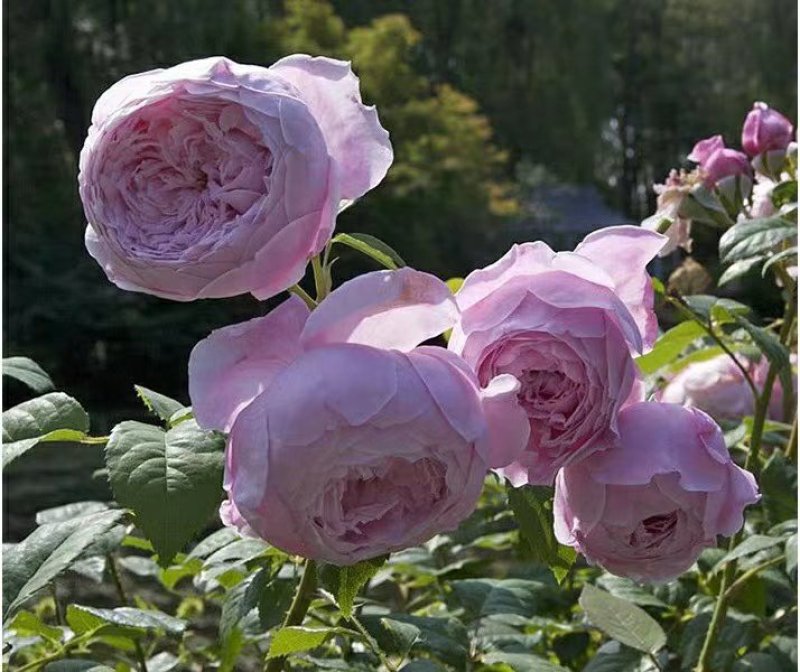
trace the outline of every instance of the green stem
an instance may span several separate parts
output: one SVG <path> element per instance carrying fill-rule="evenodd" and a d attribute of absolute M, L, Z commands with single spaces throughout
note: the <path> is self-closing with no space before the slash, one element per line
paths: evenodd
<path fill-rule="evenodd" d="M 309 309 L 312 310 L 317 307 L 317 302 L 304 290 L 297 284 L 290 287 L 288 291 L 302 299 L 306 304 Z"/>
<path fill-rule="evenodd" d="M 326 280 L 325 271 L 319 255 L 312 257 L 312 267 L 314 276 L 316 296 L 316 302 L 319 303 L 324 299 L 328 292 L 327 282 Z"/>
<path fill-rule="evenodd" d="M 352 615 L 349 619 L 373 651 L 376 654 L 383 665 L 390 672 L 396 672 L 396 667 L 390 663 L 390 662 L 383 653 L 380 648 L 355 615 Z"/>
<path fill-rule="evenodd" d="M 115 557 L 111 554 L 107 554 L 107 558 L 111 577 L 117 591 L 119 599 L 123 606 L 129 606 L 129 600 L 121 580 Z M 145 655 L 140 643 L 138 640 L 134 639 L 135 652 L 141 672 L 148 672 Z"/>
<path fill-rule="evenodd" d="M 683 301 L 681 297 L 666 296 L 667 301 L 674 306 L 687 317 L 702 327 L 706 332 L 733 361 L 742 374 L 752 393 L 754 400 L 758 401 L 759 392 L 750 374 L 720 336 L 715 332 L 713 328 L 698 317 Z"/>
<path fill-rule="evenodd" d="M 734 582 L 730 585 L 725 594 L 726 600 L 732 599 L 750 579 L 762 571 L 785 560 L 785 554 L 781 554 L 762 563 L 752 568 L 743 574 Z"/>
<path fill-rule="evenodd" d="M 695 672 L 711 672 L 710 664 L 714 647 L 726 615 L 730 595 L 729 590 L 737 569 L 737 561 L 733 560 L 726 565 L 720 584 L 717 600 L 698 661 Z M 758 457 L 773 386 L 779 369 L 774 362 L 770 364 L 761 394 L 756 396 L 756 405 L 748 455 L 743 468 L 752 471 L 757 478 L 758 470 Z M 784 318 L 779 339 L 784 345 L 788 342 L 796 313 L 795 293 L 791 291 L 785 307 Z M 743 528 L 731 538 L 728 547 L 729 551 L 733 550 L 739 543 L 743 535 Z"/>
<path fill-rule="evenodd" d="M 316 564 L 313 560 L 307 559 L 305 565 L 304 572 L 289 610 L 281 626 L 283 628 L 302 624 L 317 586 L 317 577 Z M 282 657 L 268 659 L 263 672 L 282 672 L 286 658 Z"/>
<path fill-rule="evenodd" d="M 787 459 L 792 460 L 796 454 L 798 441 L 798 419 L 796 414 L 793 421 L 791 432 L 785 451 L 785 455 Z"/>

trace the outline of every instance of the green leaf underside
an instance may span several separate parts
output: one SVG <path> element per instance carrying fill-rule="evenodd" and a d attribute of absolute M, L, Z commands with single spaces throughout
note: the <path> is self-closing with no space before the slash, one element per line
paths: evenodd
<path fill-rule="evenodd" d="M 319 646 L 332 634 L 332 630 L 327 628 L 311 628 L 300 626 L 288 626 L 280 629 L 274 636 L 270 644 L 268 658 L 281 657 L 315 648 Z"/>
<path fill-rule="evenodd" d="M 125 513 L 120 510 L 110 510 L 70 519 L 63 522 L 42 525 L 24 540 L 3 553 L 3 612 L 6 617 L 66 569 L 99 537 L 109 530 Z"/>
<path fill-rule="evenodd" d="M 180 402 L 164 395 L 139 385 L 134 386 L 138 396 L 147 408 L 151 412 L 165 422 L 169 422 L 174 415 L 186 409 L 186 407 Z"/>
<path fill-rule="evenodd" d="M 585 584 L 578 602 L 584 610 L 590 623 L 621 643 L 647 653 L 655 653 L 666 644 L 666 636 L 660 625 L 641 608 L 623 599 L 614 596 L 589 584 Z"/>
<path fill-rule="evenodd" d="M 34 361 L 26 357 L 11 357 L 2 359 L 2 370 L 3 374 L 13 378 L 25 384 L 36 393 L 41 394 L 48 392 L 54 389 L 54 385 L 48 374 Z"/>
<path fill-rule="evenodd" d="M 386 562 L 388 555 L 360 562 L 350 566 L 339 567 L 331 565 L 321 566 L 319 572 L 322 585 L 334 595 L 338 607 L 345 618 L 352 616 L 354 600 L 359 591 L 378 571 Z"/>

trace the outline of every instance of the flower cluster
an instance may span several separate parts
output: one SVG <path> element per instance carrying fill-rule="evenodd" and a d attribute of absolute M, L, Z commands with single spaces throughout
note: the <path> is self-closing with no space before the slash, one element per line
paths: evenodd
<path fill-rule="evenodd" d="M 661 256 L 669 254 L 679 247 L 691 252 L 691 221 L 706 222 L 727 228 L 731 220 L 753 219 L 771 216 L 775 211 L 771 194 L 780 180 L 787 177 L 786 173 L 797 150 L 792 123 L 785 117 L 762 102 L 756 102 L 744 121 L 741 138 L 743 152 L 726 147 L 722 135 L 715 135 L 697 142 L 687 158 L 697 166 L 691 171 L 672 170 L 664 184 L 655 184 L 654 189 L 658 197 L 656 213 L 641 222 L 644 228 L 665 233 L 670 241 L 661 251 Z"/>
<path fill-rule="evenodd" d="M 647 401 L 634 356 L 651 348 L 658 334 L 648 262 L 677 242 L 646 228 L 620 225 L 593 232 L 571 252 L 555 252 L 542 242 L 517 244 L 498 261 L 469 275 L 455 296 L 439 278 L 407 268 L 370 273 L 351 280 L 317 302 L 292 296 L 266 316 L 217 330 L 194 347 L 189 364 L 190 395 L 199 425 L 228 433 L 222 520 L 243 534 L 258 536 L 291 553 L 344 565 L 418 544 L 459 524 L 474 509 L 487 472 L 492 468 L 514 486 L 555 484 L 555 529 L 558 539 L 613 572 L 646 580 L 664 580 L 687 570 L 704 548 L 741 528 L 743 508 L 759 498 L 753 477 L 732 462 L 717 424 L 702 411 L 660 401 Z M 358 82 L 346 62 L 297 55 L 264 69 L 212 58 L 125 78 L 99 98 L 81 159 L 80 190 L 88 222 L 85 244 L 113 282 L 122 287 L 180 301 L 250 293 L 264 300 L 299 282 L 310 260 L 328 247 L 340 203 L 360 198 L 382 180 L 392 160 L 392 147 L 374 109 L 361 104 Z M 679 197 L 689 184 L 749 195 L 750 162 L 716 137 L 698 144 L 691 157 L 701 164 L 694 176 L 674 175 L 660 197 L 671 218 L 682 218 Z M 745 125 L 750 153 L 775 152 L 788 136 L 770 110 L 757 108 L 758 119 Z M 451 329 L 448 347 L 423 344 Z"/>

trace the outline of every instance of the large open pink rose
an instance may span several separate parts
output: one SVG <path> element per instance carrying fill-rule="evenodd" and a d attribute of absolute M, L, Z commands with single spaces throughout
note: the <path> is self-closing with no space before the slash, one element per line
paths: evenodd
<path fill-rule="evenodd" d="M 619 415 L 619 441 L 612 447 L 562 469 L 557 476 L 554 504 L 555 534 L 560 543 L 572 546 L 590 560 L 615 574 L 643 581 L 666 581 L 683 573 L 695 562 L 704 548 L 716 545 L 718 535 L 731 536 L 743 526 L 743 509 L 759 499 L 755 478 L 731 461 L 720 427 L 702 411 L 656 402 L 644 402 L 628 406 Z"/>
<path fill-rule="evenodd" d="M 274 295 L 300 280 L 309 258 L 320 251 L 330 238 L 340 201 L 358 198 L 381 181 L 392 161 L 392 147 L 374 108 L 362 105 L 358 81 L 347 62 L 297 55 L 284 58 L 269 68 L 239 64 L 217 56 L 130 76 L 116 83 L 98 99 L 80 161 L 79 187 L 87 220 L 86 247 L 113 282 L 122 288 L 182 301 L 251 293 L 260 299 Z"/>
<path fill-rule="evenodd" d="M 454 529 L 474 509 L 488 467 L 510 463 L 527 442 L 528 424 L 514 401 L 520 385 L 512 376 L 499 376 L 482 389 L 473 373 L 460 358 L 443 348 L 417 345 L 451 327 L 458 314 L 449 288 L 435 277 L 409 269 L 370 273 L 343 284 L 311 314 L 299 299 L 291 298 L 265 317 L 217 330 L 195 347 L 190 359 L 190 392 L 197 421 L 204 427 L 230 431 L 224 485 L 229 497 L 221 511 L 224 522 L 247 534 L 254 534 L 287 551 L 343 565 L 417 544 L 442 531 Z"/>
<path fill-rule="evenodd" d="M 514 484 L 551 484 L 559 468 L 604 446 L 616 436 L 616 415 L 627 402 L 641 398 L 638 373 L 630 353 L 651 346 L 657 331 L 651 283 L 644 267 L 668 240 L 662 235 L 634 226 L 607 228 L 590 234 L 573 252 L 556 253 L 542 242 L 516 245 L 496 263 L 469 275 L 456 296 L 462 316 L 453 331 L 449 346 L 473 367 L 483 385 L 502 373 L 514 375 L 522 383 L 517 401 L 530 420 L 530 441 L 518 460 L 500 471 Z"/>

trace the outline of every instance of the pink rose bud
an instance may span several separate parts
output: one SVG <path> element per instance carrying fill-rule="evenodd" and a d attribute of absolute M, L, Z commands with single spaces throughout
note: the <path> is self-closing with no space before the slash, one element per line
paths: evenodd
<path fill-rule="evenodd" d="M 560 543 L 571 546 L 611 573 L 644 582 L 669 581 L 689 569 L 705 548 L 716 546 L 718 535 L 730 536 L 742 528 L 744 507 L 757 502 L 760 496 L 753 475 L 737 466 L 729 455 L 720 429 L 703 411 L 655 402 L 643 402 L 626 407 L 619 415 L 619 440 L 614 445 L 560 471 L 557 477 L 554 502 L 555 534 Z"/>
<path fill-rule="evenodd" d="M 551 484 L 559 468 L 588 455 L 616 437 L 616 414 L 628 401 L 641 399 L 642 390 L 631 352 L 650 347 L 657 334 L 652 285 L 644 267 L 668 241 L 664 236 L 632 225 L 602 229 L 591 234 L 572 252 L 556 253 L 542 242 L 515 245 L 498 262 L 469 274 L 456 296 L 462 315 L 453 330 L 448 347 L 464 358 L 484 385 L 500 374 L 512 374 L 522 383 L 517 399 L 530 424 L 530 441 L 518 460 L 498 472 L 514 484 Z"/>
<path fill-rule="evenodd" d="M 504 465 L 516 458 L 528 440 L 527 420 L 515 402 L 520 384 L 511 376 L 498 376 L 482 389 L 472 371 L 457 356 L 443 348 L 418 345 L 450 328 L 458 316 L 454 298 L 445 284 L 433 276 L 408 269 L 370 273 L 343 284 L 311 312 L 294 296 L 266 316 L 215 331 L 193 349 L 189 365 L 190 393 L 197 421 L 204 427 L 229 431 L 224 484 L 229 499 L 219 510 L 224 523 L 247 535 L 257 536 L 290 553 L 344 565 L 422 543 L 438 533 L 452 530 L 474 510 L 488 467 Z"/>
<path fill-rule="evenodd" d="M 742 130 L 742 147 L 752 157 L 773 150 L 785 150 L 793 138 L 794 129 L 792 123 L 780 113 L 761 102 L 756 102 L 746 118 Z"/>
<path fill-rule="evenodd" d="M 358 81 L 347 62 L 295 54 L 267 68 L 240 64 L 217 56 L 125 77 L 98 98 L 80 160 L 79 188 L 88 224 L 85 237 L 87 249 L 117 286 L 180 301 L 231 296 L 249 292 L 263 300 L 296 283 L 303 275 L 309 258 L 321 251 L 331 236 L 340 201 L 356 199 L 380 183 L 392 161 L 392 147 L 374 108 L 362 105 Z"/>
<path fill-rule="evenodd" d="M 721 135 L 716 135 L 697 142 L 690 153 L 687 158 L 691 161 L 701 164 L 705 162 L 712 153 L 725 147 L 723 139 Z"/>

